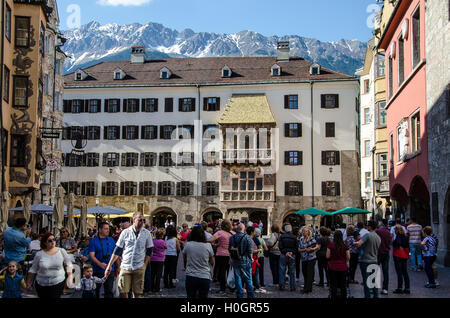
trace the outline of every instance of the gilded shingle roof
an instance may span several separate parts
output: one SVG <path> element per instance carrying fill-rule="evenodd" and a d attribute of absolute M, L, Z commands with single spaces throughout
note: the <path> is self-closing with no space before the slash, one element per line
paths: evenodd
<path fill-rule="evenodd" d="M 266 94 L 233 94 L 218 122 L 220 125 L 227 124 L 269 124 L 276 123 L 267 99 Z"/>

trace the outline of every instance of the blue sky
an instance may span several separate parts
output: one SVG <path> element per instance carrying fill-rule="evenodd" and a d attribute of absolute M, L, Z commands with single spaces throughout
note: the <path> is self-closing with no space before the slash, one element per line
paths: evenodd
<path fill-rule="evenodd" d="M 72 5 L 78 5 L 80 9 L 80 23 L 85 24 L 94 20 L 104 24 L 114 22 L 120 24 L 155 22 L 179 31 L 189 27 L 196 32 L 234 33 L 244 30 L 251 30 L 267 36 L 276 35 L 299 35 L 318 39 L 322 41 L 335 41 L 341 39 L 358 39 L 366 42 L 371 36 L 371 29 L 367 25 L 367 21 L 373 13 L 376 0 L 224 0 L 76 0 L 57 0 L 61 22 L 59 27 L 64 30 L 76 21 Z M 71 8 L 71 13 L 66 11 Z"/>

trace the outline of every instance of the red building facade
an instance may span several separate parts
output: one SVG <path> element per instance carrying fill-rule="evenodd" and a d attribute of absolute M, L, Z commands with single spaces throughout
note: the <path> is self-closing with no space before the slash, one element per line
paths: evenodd
<path fill-rule="evenodd" d="M 386 108 L 390 166 L 389 174 L 390 182 L 390 192 L 392 200 L 394 217 L 403 219 L 414 216 L 421 225 L 431 225 L 430 209 L 427 131 L 426 68 L 425 43 L 425 0 L 399 0 L 382 34 L 378 47 L 385 51 L 387 102 Z"/>

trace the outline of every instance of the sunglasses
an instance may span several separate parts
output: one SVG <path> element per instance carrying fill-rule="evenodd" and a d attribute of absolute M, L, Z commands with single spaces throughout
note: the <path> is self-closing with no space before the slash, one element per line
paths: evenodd
<path fill-rule="evenodd" d="M 137 221 L 145 223 L 147 221 L 144 219 L 140 219 Z"/>
<path fill-rule="evenodd" d="M 51 239 L 47 240 L 47 243 L 52 243 L 56 241 L 55 239 Z"/>

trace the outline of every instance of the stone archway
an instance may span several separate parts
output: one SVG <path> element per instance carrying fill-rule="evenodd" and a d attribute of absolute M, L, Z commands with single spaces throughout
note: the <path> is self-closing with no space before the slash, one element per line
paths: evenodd
<path fill-rule="evenodd" d="M 300 227 L 306 224 L 306 221 L 304 216 L 302 215 L 295 215 L 295 210 L 293 211 L 288 211 L 288 212 L 284 214 L 282 224 L 289 223 L 294 227 Z"/>
<path fill-rule="evenodd" d="M 410 216 L 415 217 L 418 224 L 425 226 L 431 225 L 431 220 L 430 197 L 429 192 L 425 182 L 420 176 L 416 176 L 411 183 L 409 194 L 410 194 Z"/>
<path fill-rule="evenodd" d="M 263 225 L 262 230 L 262 235 L 267 235 L 268 233 L 268 211 L 266 210 L 258 209 L 254 209 L 249 212 L 249 221 L 259 224 L 260 220 L 261 221 Z"/>
<path fill-rule="evenodd" d="M 210 209 L 207 209 L 206 210 L 202 212 L 202 221 L 204 221 L 208 223 L 215 222 L 220 219 L 223 219 L 223 213 L 218 209 L 214 208 Z"/>
<path fill-rule="evenodd" d="M 167 207 L 162 207 L 157 209 L 151 213 L 150 221 L 152 226 L 158 228 L 165 227 L 166 222 L 169 223 L 174 222 L 176 227 L 178 219 L 178 217 L 177 213 L 172 209 Z"/>
<path fill-rule="evenodd" d="M 402 185 L 398 184 L 395 184 L 392 189 L 391 193 L 392 211 L 392 215 L 394 219 L 400 218 L 402 222 L 405 222 L 405 215 L 409 202 L 408 194 Z"/>

